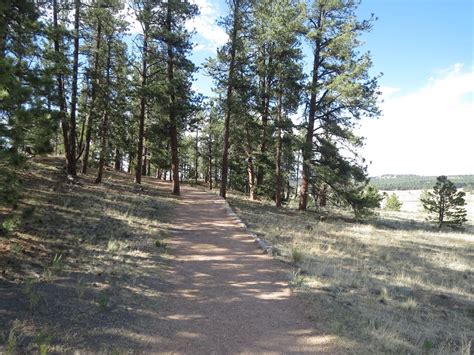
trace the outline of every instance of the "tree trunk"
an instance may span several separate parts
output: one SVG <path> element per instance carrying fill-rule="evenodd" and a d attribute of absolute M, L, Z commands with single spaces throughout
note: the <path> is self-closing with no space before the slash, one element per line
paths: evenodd
<path fill-rule="evenodd" d="M 281 189 L 282 185 L 281 180 L 281 155 L 282 141 L 281 136 L 282 114 L 282 98 L 280 93 L 278 100 L 277 117 L 276 153 L 275 156 L 275 207 L 281 207 Z"/>
<path fill-rule="evenodd" d="M 240 0 L 235 0 L 234 4 L 233 25 L 231 39 L 230 60 L 227 89 L 226 106 L 224 124 L 224 140 L 223 145 L 222 166 L 221 173 L 220 196 L 226 198 L 228 172 L 228 154 L 230 143 L 229 139 L 230 135 L 230 121 L 232 112 L 233 90 L 235 65 L 236 49 L 237 34 L 240 24 Z"/>
<path fill-rule="evenodd" d="M 195 149 L 195 174 L 194 178 L 196 185 L 198 181 L 198 167 L 199 149 L 199 129 L 196 129 Z"/>
<path fill-rule="evenodd" d="M 218 171 L 217 156 L 215 156 L 214 159 L 214 185 L 217 185 L 218 179 L 219 178 L 218 175 Z"/>
<path fill-rule="evenodd" d="M 151 176 L 151 154 L 150 152 L 148 157 L 147 172 L 147 176 Z"/>
<path fill-rule="evenodd" d="M 74 30 L 74 35 L 73 65 L 71 89 L 71 101 L 69 133 L 69 144 L 70 146 L 69 151 L 71 159 L 68 159 L 68 173 L 73 176 L 77 176 L 76 165 L 77 158 L 76 155 L 76 116 L 77 96 L 78 78 L 79 56 L 79 40 L 80 18 L 80 0 L 75 0 Z"/>
<path fill-rule="evenodd" d="M 311 163 L 313 143 L 314 126 L 316 111 L 316 94 L 318 79 L 318 75 L 320 56 L 320 42 L 317 42 L 314 52 L 313 72 L 311 88 L 310 105 L 305 142 L 302 149 L 303 166 L 301 187 L 300 192 L 299 210 L 306 210 L 307 208 L 308 192 L 311 169 Z"/>
<path fill-rule="evenodd" d="M 128 153 L 128 162 L 127 173 L 130 174 L 132 173 L 132 168 L 134 161 L 134 156 L 135 152 L 136 151 L 132 150 Z"/>
<path fill-rule="evenodd" d="M 143 158 L 142 171 L 142 176 L 147 176 L 148 157 L 148 149 L 145 145 Z"/>
<path fill-rule="evenodd" d="M 248 186 L 249 198 L 252 200 L 256 200 L 257 196 L 256 194 L 255 177 L 255 171 L 253 162 L 252 151 L 251 141 L 249 127 L 248 123 L 247 121 L 246 125 L 247 151 L 247 174 Z"/>
<path fill-rule="evenodd" d="M 117 171 L 121 171 L 122 165 L 122 158 L 120 150 L 117 148 L 116 147 L 115 154 L 114 165 L 114 169 Z"/>
<path fill-rule="evenodd" d="M 139 127 L 138 138 L 137 159 L 135 167 L 135 183 L 141 184 L 142 171 L 143 149 L 144 133 L 144 129 L 146 109 L 146 97 L 144 92 L 147 84 L 147 71 L 148 63 L 147 65 L 148 47 L 148 25 L 145 21 L 144 28 L 144 32 L 142 60 L 142 80 L 141 85 L 142 91 L 140 101 Z"/>
<path fill-rule="evenodd" d="M 319 206 L 322 207 L 326 207 L 327 203 L 327 195 L 328 187 L 326 184 L 322 184 L 321 188 L 320 186 L 319 197 L 318 195 L 319 201 Z"/>
<path fill-rule="evenodd" d="M 171 167 L 173 178 L 173 188 L 172 192 L 175 196 L 180 194 L 179 169 L 178 142 L 176 107 L 176 100 L 174 91 L 174 87 L 171 87 L 169 95 L 169 106 L 170 104 L 169 113 L 170 134 L 171 156 Z M 167 47 L 167 73 L 169 86 L 174 80 L 174 60 L 173 47 L 169 40 Z M 171 34 L 172 32 L 172 17 L 170 0 L 168 2 L 166 24 L 167 31 Z"/>
<path fill-rule="evenodd" d="M 67 119 L 67 112 L 65 95 L 64 90 L 64 80 L 61 69 L 56 74 L 58 97 L 59 112 L 61 123 L 63 138 L 65 154 L 68 170 L 69 173 L 69 166 L 72 165 L 74 159 L 71 159 L 70 147 L 69 142 L 69 123 Z M 58 7 L 57 0 L 53 0 L 53 15 L 54 37 L 54 51 L 58 57 L 62 55 L 61 50 L 60 32 L 59 28 L 58 19 Z"/>
<path fill-rule="evenodd" d="M 108 91 L 106 91 L 106 96 L 104 102 L 104 112 L 102 126 L 101 151 L 99 161 L 98 174 L 95 183 L 98 184 L 102 182 L 103 173 L 105 161 L 107 155 L 108 133 L 109 107 L 109 98 Z M 106 81 L 106 90 L 110 90 L 110 86 L 111 84 L 110 80 L 111 60 L 111 45 L 112 39 L 110 35 L 107 42 L 107 58 Z"/>
<path fill-rule="evenodd" d="M 97 89 L 99 86 L 99 75 L 98 71 L 99 67 L 99 54 L 101 43 L 101 30 L 102 28 L 100 18 L 98 21 L 96 37 L 96 51 L 94 57 L 94 64 L 92 85 L 91 92 L 91 103 L 87 123 L 85 143 L 84 154 L 82 169 L 82 173 L 86 175 L 88 167 L 88 162 L 90 151 L 90 146 L 92 134 L 92 130 L 95 112 L 95 105 Z"/>
<path fill-rule="evenodd" d="M 105 162 L 107 151 L 108 129 L 109 110 L 106 108 L 103 115 L 103 120 L 101 130 L 101 151 L 99 159 L 98 172 L 97 179 L 96 177 L 95 183 L 99 185 L 102 181 L 103 173 Z"/>
<path fill-rule="evenodd" d="M 287 160 L 286 167 L 287 171 L 286 188 L 286 192 L 285 201 L 289 201 L 290 200 L 291 192 L 291 186 L 290 181 L 292 173 L 291 161 L 291 154 L 288 154 L 287 156 Z M 289 142 L 287 148 L 289 152 L 292 152 L 291 142 Z"/>
<path fill-rule="evenodd" d="M 208 160 L 209 168 L 208 172 L 209 188 L 211 191 L 213 188 L 213 173 L 212 154 L 212 139 L 210 135 L 209 139 L 208 150 Z"/>
<path fill-rule="evenodd" d="M 266 154 L 267 148 L 267 129 L 269 116 L 270 100 L 269 90 L 271 85 L 271 76 L 269 72 L 267 72 L 263 80 L 262 118 L 262 139 L 261 143 L 260 152 L 262 157 Z M 259 187 L 263 185 L 265 172 L 265 167 L 260 164 L 258 168 L 257 177 L 257 186 Z M 273 59 L 271 53 L 268 54 L 269 57 L 267 69 L 271 67 Z"/>
<path fill-rule="evenodd" d="M 299 175 L 300 165 L 300 151 L 298 151 L 297 159 L 296 172 L 296 176 L 295 193 L 295 199 L 297 198 L 298 194 Z"/>

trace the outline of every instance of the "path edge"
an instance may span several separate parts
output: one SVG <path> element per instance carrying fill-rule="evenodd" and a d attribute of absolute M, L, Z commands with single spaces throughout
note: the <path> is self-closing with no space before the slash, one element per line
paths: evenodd
<path fill-rule="evenodd" d="M 223 200 L 225 208 L 228 214 L 232 217 L 236 219 L 239 226 L 247 231 L 249 235 L 253 238 L 258 247 L 268 254 L 273 256 L 273 246 L 267 241 L 263 238 L 260 237 L 250 230 L 250 228 L 245 223 L 235 212 L 231 206 L 228 201 L 220 196 L 217 196 Z"/>

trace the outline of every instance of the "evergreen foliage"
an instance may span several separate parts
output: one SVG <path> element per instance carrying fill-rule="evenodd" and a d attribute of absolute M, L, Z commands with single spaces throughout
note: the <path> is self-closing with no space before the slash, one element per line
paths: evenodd
<path fill-rule="evenodd" d="M 458 191 L 454 184 L 445 176 L 439 176 L 432 192 L 425 193 L 420 199 L 425 210 L 431 215 L 431 219 L 437 222 L 440 229 L 442 226 L 459 227 L 466 222 L 467 211 L 464 207 L 466 203 L 464 199 L 465 193 L 461 191 Z"/>
<path fill-rule="evenodd" d="M 299 193 L 299 208 L 306 209 L 309 195 L 318 207 L 324 207 L 327 202 L 349 206 L 360 216 L 371 206 L 377 206 L 378 195 L 366 186 L 368 180 L 364 160 L 357 154 L 363 140 L 354 133 L 355 121 L 364 116 L 377 116 L 377 79 L 368 75 L 372 64 L 369 54 L 359 52 L 361 33 L 371 30 L 373 19 L 360 21 L 356 17 L 357 1 L 314 0 L 307 2 L 296 0 L 228 0 L 229 14 L 219 22 L 228 34 L 228 42 L 217 50 L 216 56 L 206 61 L 205 68 L 215 81 L 214 95 L 205 101 L 191 88 L 196 65 L 189 60 L 193 49 L 192 35 L 187 24 L 199 13 L 195 3 L 178 0 L 56 0 L 41 2 L 7 0 L 1 3 L 0 100 L 1 195 L 11 203 L 18 198 L 19 181 L 15 177 L 15 172 L 29 156 L 54 152 L 65 156 L 65 172 L 75 178 L 80 174 L 96 173 L 96 184 L 101 182 L 108 166 L 134 174 L 136 183 L 141 183 L 142 175 L 173 180 L 173 193 L 178 194 L 180 180 L 204 180 L 211 189 L 220 184 L 220 195 L 224 197 L 228 188 L 244 192 L 252 199 L 271 198 L 277 207 L 287 203 Z M 311 45 L 312 73 L 305 73 L 303 42 Z M 127 18 L 135 21 L 133 34 Z"/>
<path fill-rule="evenodd" d="M 0 3 L 0 204 L 14 205 L 20 196 L 20 183 L 16 174 L 17 170 L 23 168 L 27 156 L 52 152 L 51 139 L 57 126 L 56 116 L 48 108 L 52 99 L 51 94 L 51 82 L 49 78 L 46 64 L 40 60 L 42 49 L 39 44 L 39 38 L 45 34 L 45 27 L 39 20 L 41 13 L 34 2 L 25 0 L 7 0 Z"/>
<path fill-rule="evenodd" d="M 377 79 L 369 76 L 369 70 L 372 65 L 369 53 L 360 54 L 358 48 L 361 44 L 359 38 L 360 34 L 370 30 L 374 19 L 359 21 L 356 16 L 357 2 L 347 1 L 318 0 L 310 2 L 307 8 L 307 21 L 306 38 L 313 46 L 313 67 L 311 80 L 308 84 L 308 115 L 302 128 L 305 132 L 305 139 L 302 148 L 303 167 L 302 182 L 300 192 L 299 209 L 305 210 L 311 184 L 328 183 L 340 197 L 350 204 L 358 204 L 359 199 L 362 198 L 360 185 L 365 185 L 368 180 L 363 160 L 357 155 L 357 148 L 362 145 L 362 140 L 353 133 L 354 122 L 364 116 L 375 117 L 379 114 L 377 103 L 378 92 Z M 345 154 L 341 154 L 341 147 L 346 147 Z"/>
<path fill-rule="evenodd" d="M 384 175 L 377 177 L 372 177 L 370 181 L 371 184 L 381 190 L 389 191 L 396 190 L 417 190 L 430 189 L 436 182 L 436 176 L 403 175 Z M 455 185 L 457 188 L 470 189 L 474 188 L 474 175 L 453 175 L 448 177 Z"/>
<path fill-rule="evenodd" d="M 382 196 L 377 189 L 370 185 L 367 185 L 356 188 L 351 188 L 346 201 L 351 207 L 356 217 L 364 217 L 372 215 L 374 213 L 373 210 L 381 207 L 381 201 L 383 200 L 383 196 Z"/>
<path fill-rule="evenodd" d="M 401 208 L 403 204 L 395 193 L 390 194 L 392 195 L 387 196 L 387 197 L 384 208 L 387 210 L 394 211 L 400 211 Z"/>

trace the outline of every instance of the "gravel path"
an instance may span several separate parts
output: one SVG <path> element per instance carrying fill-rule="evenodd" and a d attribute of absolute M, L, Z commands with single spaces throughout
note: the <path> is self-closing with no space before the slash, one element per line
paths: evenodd
<path fill-rule="evenodd" d="M 240 227 L 237 219 L 227 212 L 224 201 L 214 195 L 188 187 L 183 186 L 179 206 L 176 211 L 175 229 L 170 244 L 173 257 L 167 279 L 171 284 L 171 289 L 162 305 L 161 321 L 166 323 L 159 327 L 153 337 L 153 352 L 198 354 L 261 353 L 334 353 L 329 337 L 314 329 L 314 325 L 305 317 L 303 301 L 293 296 L 287 284 L 289 269 L 279 262 L 264 254 L 259 250 L 247 231 Z"/>

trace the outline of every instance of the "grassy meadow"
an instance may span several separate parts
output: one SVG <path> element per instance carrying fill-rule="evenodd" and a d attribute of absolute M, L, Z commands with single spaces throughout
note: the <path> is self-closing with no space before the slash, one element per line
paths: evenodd
<path fill-rule="evenodd" d="M 407 218 L 417 218 L 422 219 L 426 217 L 426 215 L 422 208 L 419 198 L 423 190 L 409 190 L 387 191 L 383 190 L 380 192 L 385 192 L 389 195 L 395 193 L 403 204 L 401 208 L 401 212 L 405 212 Z M 471 225 L 474 225 L 474 192 L 468 190 L 465 197 L 467 214 L 467 218 Z M 458 190 L 462 191 L 462 188 Z"/>
<path fill-rule="evenodd" d="M 378 211 L 377 216 L 361 222 L 342 212 L 326 211 L 319 213 L 274 208 L 270 203 L 250 201 L 235 195 L 229 200 L 233 208 L 252 231 L 272 244 L 274 257 L 294 266 L 289 278 L 295 290 L 308 301 L 308 316 L 313 319 L 316 327 L 337 337 L 337 341 L 350 353 L 471 354 L 474 335 L 474 259 L 473 196 L 469 195 L 470 222 L 463 232 L 448 230 L 438 230 L 425 221 L 425 216 L 417 205 L 417 191 L 396 191 L 404 204 L 401 212 Z"/>

